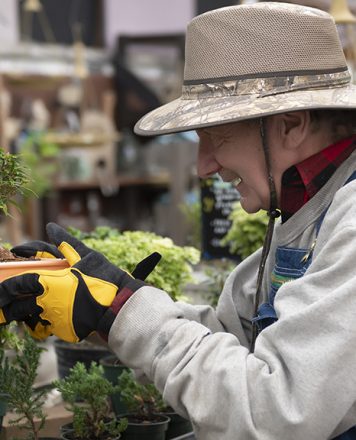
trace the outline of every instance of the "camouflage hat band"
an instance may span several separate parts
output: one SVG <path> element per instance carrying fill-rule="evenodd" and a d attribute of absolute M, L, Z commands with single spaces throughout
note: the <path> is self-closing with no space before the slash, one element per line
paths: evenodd
<path fill-rule="evenodd" d="M 330 88 L 347 85 L 351 80 L 350 72 L 347 70 L 342 72 L 311 75 L 292 75 L 264 78 L 248 78 L 232 80 L 202 83 L 202 84 L 183 85 L 181 99 L 186 100 L 190 100 L 220 97 L 225 97 L 243 95 L 257 95 L 261 97 L 279 94 L 299 90 L 306 90 L 314 88 Z"/>

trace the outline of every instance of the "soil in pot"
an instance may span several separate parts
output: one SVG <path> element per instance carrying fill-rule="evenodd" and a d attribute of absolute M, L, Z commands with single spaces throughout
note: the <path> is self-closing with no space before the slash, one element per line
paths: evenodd
<path fill-rule="evenodd" d="M 105 377 L 115 386 L 118 384 L 118 378 L 124 370 L 128 370 L 128 368 L 123 365 L 115 355 L 109 355 L 101 359 L 100 362 L 103 368 Z M 116 416 L 127 412 L 128 410 L 121 397 L 121 395 L 119 392 L 112 395 L 111 396 L 112 409 Z"/>
<path fill-rule="evenodd" d="M 167 431 L 170 420 L 169 417 L 157 414 L 153 420 L 148 420 L 134 414 L 123 414 L 119 417 L 124 417 L 128 419 L 128 426 L 126 430 L 122 433 L 122 440 L 165 440 L 166 431 Z"/>
<path fill-rule="evenodd" d="M 71 368 L 78 362 L 82 362 L 88 369 L 92 361 L 99 363 L 100 359 L 107 356 L 112 353 L 104 346 L 99 345 L 86 341 L 82 341 L 78 343 L 74 344 L 59 340 L 54 340 L 54 346 L 57 358 L 58 374 L 60 379 L 64 378 L 68 375 Z"/>

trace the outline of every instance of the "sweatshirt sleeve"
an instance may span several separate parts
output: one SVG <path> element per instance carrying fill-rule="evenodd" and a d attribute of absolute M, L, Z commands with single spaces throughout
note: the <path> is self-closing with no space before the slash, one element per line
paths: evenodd
<path fill-rule="evenodd" d="M 356 274 L 354 263 L 356 259 L 356 230 L 354 223 L 356 207 L 347 216 L 334 214 L 335 220 L 328 221 L 333 233 L 324 228 L 323 237 L 312 264 L 303 278 L 283 285 L 276 296 L 275 304 L 279 320 L 261 333 L 257 339 L 253 355 L 241 342 L 237 334 L 213 330 L 194 319 L 163 292 L 151 287 L 142 287 L 127 302 L 113 324 L 109 337 L 109 346 L 129 367 L 142 369 L 163 393 L 165 400 L 179 413 L 190 417 L 198 440 L 262 439 L 267 440 L 323 440 L 332 438 L 356 424 L 356 382 L 354 378 L 356 363 L 356 294 Z"/>

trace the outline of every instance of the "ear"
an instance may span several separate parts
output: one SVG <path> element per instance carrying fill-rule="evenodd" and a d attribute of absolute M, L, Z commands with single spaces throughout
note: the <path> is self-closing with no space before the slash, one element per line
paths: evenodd
<path fill-rule="evenodd" d="M 294 112 L 289 112 L 281 114 L 275 116 L 277 120 L 278 128 L 279 135 L 285 148 L 292 150 L 298 148 L 305 140 L 308 136 L 310 132 L 310 126 L 311 120 L 309 111 L 298 111 Z"/>

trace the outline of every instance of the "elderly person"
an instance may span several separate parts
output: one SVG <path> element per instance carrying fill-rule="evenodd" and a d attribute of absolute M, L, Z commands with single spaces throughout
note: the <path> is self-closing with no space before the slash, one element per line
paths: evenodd
<path fill-rule="evenodd" d="M 36 337 L 52 334 L 73 343 L 96 331 L 106 338 L 111 349 L 126 365 L 140 371 L 162 391 L 165 400 L 180 414 L 191 419 L 197 440 L 261 439 L 266 440 L 297 440 L 356 439 L 356 305 L 356 144 L 355 129 L 356 89 L 351 80 L 333 19 L 327 13 L 306 7 L 268 2 L 224 8 L 206 13 L 193 19 L 187 30 L 185 75 L 182 97 L 151 112 L 138 122 L 135 131 L 141 135 L 154 135 L 195 129 L 199 136 L 198 173 L 203 179 L 217 173 L 240 191 L 242 207 L 250 214 L 264 208 L 270 219 L 264 247 L 237 266 L 227 280 L 216 309 L 173 302 L 166 293 L 141 281 L 157 262 L 154 256 L 141 263 L 133 277 L 112 265 L 102 256 L 87 248 L 54 223 L 47 228 L 52 245 L 35 241 L 14 249 L 23 255 L 47 253 L 65 255 L 71 267 L 57 272 L 28 273 L 4 281 L 0 286 L 1 322 L 26 319 Z"/>

